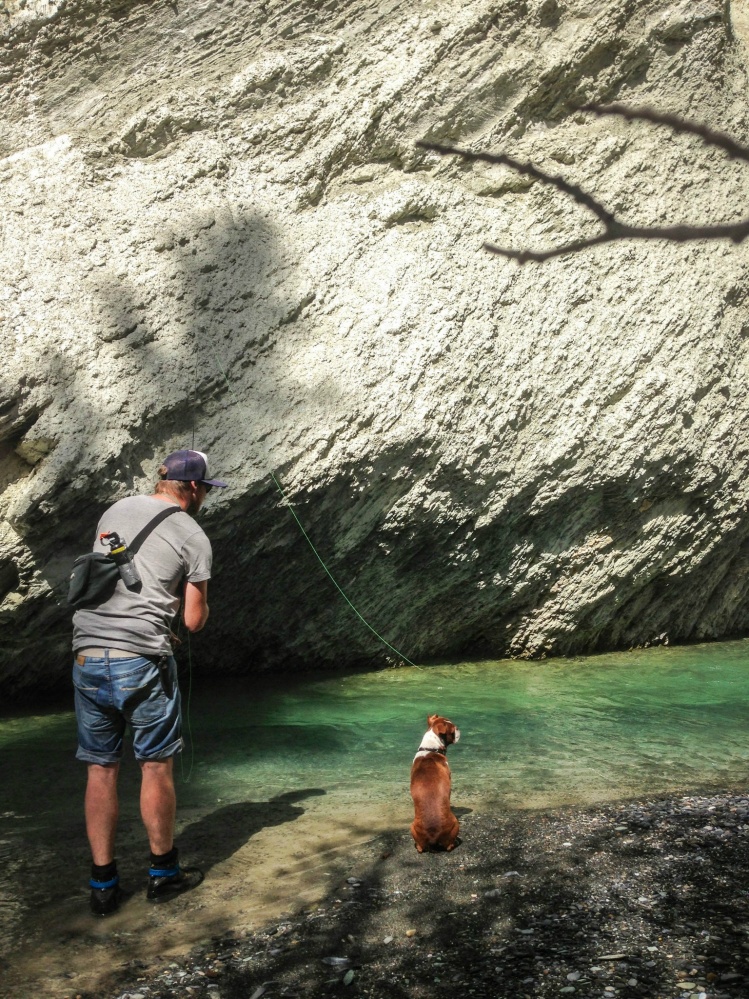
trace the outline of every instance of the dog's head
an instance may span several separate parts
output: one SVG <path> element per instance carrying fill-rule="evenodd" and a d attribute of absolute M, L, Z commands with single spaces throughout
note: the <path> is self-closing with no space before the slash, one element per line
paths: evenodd
<path fill-rule="evenodd" d="M 437 714 L 432 714 L 427 717 L 428 728 L 443 741 L 446 746 L 457 742 L 460 737 L 460 731 L 450 720 Z"/>

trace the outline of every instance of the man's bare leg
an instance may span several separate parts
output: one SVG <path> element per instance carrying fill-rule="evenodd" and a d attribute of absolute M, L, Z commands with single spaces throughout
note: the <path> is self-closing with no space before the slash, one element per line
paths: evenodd
<path fill-rule="evenodd" d="M 204 874 L 196 867 L 180 867 L 178 850 L 174 844 L 174 836 L 176 812 L 176 797 L 173 779 L 173 757 L 163 761 L 142 762 L 141 813 L 148 834 L 151 851 L 149 881 L 146 897 L 149 902 L 163 902 L 200 884 Z"/>
<path fill-rule="evenodd" d="M 117 787 L 119 764 L 89 764 L 84 806 L 87 832 L 94 864 L 103 867 L 114 861 L 116 832 L 119 811 Z"/>
<path fill-rule="evenodd" d="M 141 762 L 142 781 L 140 802 L 142 819 L 146 829 L 152 854 L 157 855 L 167 854 L 173 848 L 176 813 L 176 795 L 173 777 L 173 756 L 165 760 Z"/>

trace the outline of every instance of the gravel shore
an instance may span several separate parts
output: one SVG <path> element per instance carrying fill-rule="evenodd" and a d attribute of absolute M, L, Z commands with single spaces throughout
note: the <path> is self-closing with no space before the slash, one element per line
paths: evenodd
<path fill-rule="evenodd" d="M 180 959 L 141 968 L 133 961 L 98 999 L 164 999 L 175 997 L 249 999 L 336 994 L 373 997 L 431 997 L 447 989 L 464 996 L 516 999 L 554 996 L 722 999 L 745 999 L 749 992 L 749 797 L 726 793 L 494 815 L 458 809 L 463 843 L 451 854 L 417 855 L 407 830 L 382 835 L 352 850 L 330 870 L 331 891 L 320 905 L 290 913 L 260 930 L 223 934 Z"/>

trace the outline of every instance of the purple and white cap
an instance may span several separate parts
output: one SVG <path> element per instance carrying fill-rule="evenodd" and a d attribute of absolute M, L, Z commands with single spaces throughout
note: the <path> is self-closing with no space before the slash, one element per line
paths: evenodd
<path fill-rule="evenodd" d="M 214 479 L 209 478 L 207 457 L 204 453 L 193 450 L 180 450 L 169 455 L 164 459 L 163 464 L 167 469 L 166 480 L 193 481 L 221 488 L 227 487 L 227 483 Z"/>

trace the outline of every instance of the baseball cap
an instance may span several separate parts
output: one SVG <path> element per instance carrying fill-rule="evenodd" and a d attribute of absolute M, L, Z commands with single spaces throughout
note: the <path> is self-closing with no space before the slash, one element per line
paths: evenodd
<path fill-rule="evenodd" d="M 164 459 L 163 464 L 167 469 L 165 480 L 193 481 L 216 487 L 223 488 L 227 486 L 225 482 L 209 478 L 207 456 L 202 452 L 187 449 L 172 453 Z"/>

